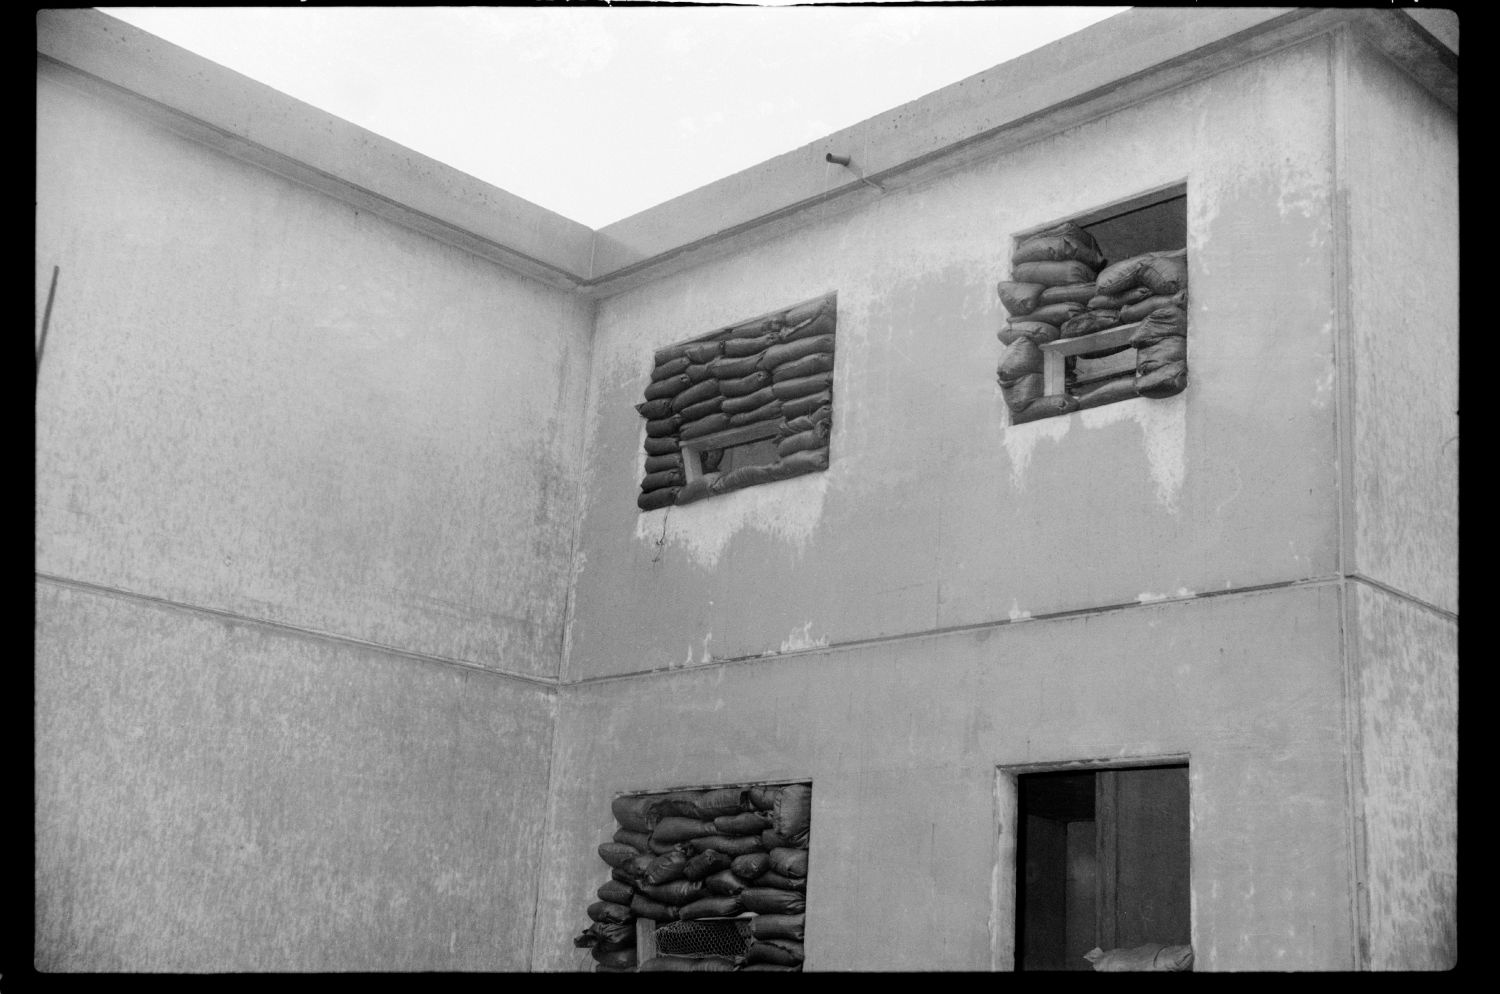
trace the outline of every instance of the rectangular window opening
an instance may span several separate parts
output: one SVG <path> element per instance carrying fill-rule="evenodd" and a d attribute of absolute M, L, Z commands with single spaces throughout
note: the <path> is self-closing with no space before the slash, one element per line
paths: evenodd
<path fill-rule="evenodd" d="M 1093 970 L 1090 951 L 1132 950 L 1152 944 L 1167 947 L 1191 946 L 1190 912 L 1188 769 L 1187 765 L 1035 772 L 1016 775 L 1014 962 L 1017 971 Z"/>

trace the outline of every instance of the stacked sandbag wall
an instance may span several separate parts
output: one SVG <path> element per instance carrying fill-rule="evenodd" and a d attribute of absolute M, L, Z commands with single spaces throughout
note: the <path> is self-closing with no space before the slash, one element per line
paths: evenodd
<path fill-rule="evenodd" d="M 592 947 L 597 971 L 801 971 L 812 788 L 807 783 L 772 786 L 722 788 L 617 797 L 611 807 L 619 827 L 611 841 L 599 845 L 598 855 L 610 868 L 610 877 L 597 891 L 598 900 L 587 908 L 592 924 L 574 942 Z M 635 919 L 646 918 L 660 923 L 740 917 L 750 913 L 750 940 L 740 955 L 695 957 L 659 955 L 638 964 L 635 954 Z"/>
<path fill-rule="evenodd" d="M 658 350 L 639 413 L 646 421 L 645 472 L 637 502 L 641 511 L 684 504 L 740 488 L 828 468 L 836 314 L 836 296 L 830 295 L 778 313 L 714 333 L 699 340 Z M 778 456 L 772 464 L 745 467 L 687 482 L 681 444 L 730 429 L 759 424 L 775 424 Z"/>
<path fill-rule="evenodd" d="M 1006 348 L 996 375 L 1015 424 L 1137 396 L 1167 397 L 1186 387 L 1186 250 L 1146 253 L 1109 265 L 1093 236 L 1076 224 L 1067 222 L 1024 238 L 1013 253 L 1011 279 L 999 283 L 996 289 L 1010 318 L 997 335 Z M 1082 336 L 1137 322 L 1143 325 L 1127 344 L 1085 355 L 1088 359 L 1136 347 L 1137 363 L 1135 376 L 1102 381 L 1075 395 L 1043 396 L 1043 343 Z"/>

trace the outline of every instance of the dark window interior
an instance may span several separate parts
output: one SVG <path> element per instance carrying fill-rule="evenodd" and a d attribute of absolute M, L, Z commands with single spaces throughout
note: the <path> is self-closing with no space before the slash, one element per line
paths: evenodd
<path fill-rule="evenodd" d="M 1147 252 L 1173 250 L 1186 247 L 1187 233 L 1187 199 L 1184 194 L 1144 206 L 1136 207 L 1095 222 L 1080 222 L 1080 226 L 1094 236 L 1107 260 L 1112 264 Z"/>
<path fill-rule="evenodd" d="M 771 437 L 740 445 L 703 451 L 701 459 L 703 473 L 726 473 L 733 470 L 755 465 L 770 465 L 778 460 L 777 438 Z"/>
<path fill-rule="evenodd" d="M 1091 970 L 1083 955 L 1093 948 L 1128 948 L 1148 943 L 1189 944 L 1190 936 L 1188 779 L 1186 765 L 1124 769 L 1025 774 L 1017 777 L 1019 809 L 1017 861 L 1016 969 L 1021 970 Z"/>

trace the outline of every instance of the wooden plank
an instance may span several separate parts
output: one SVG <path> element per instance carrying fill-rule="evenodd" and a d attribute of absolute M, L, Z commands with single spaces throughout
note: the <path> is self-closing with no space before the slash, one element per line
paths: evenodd
<path fill-rule="evenodd" d="M 1097 937 L 1100 948 L 1107 950 L 1117 947 L 1117 932 L 1116 911 L 1118 869 L 1117 788 L 1118 771 L 1102 770 L 1096 774 L 1095 814 L 1097 837 L 1097 872 L 1098 890 L 1097 913 Z"/>
<path fill-rule="evenodd" d="M 657 924 L 654 920 L 637 917 L 636 922 L 636 941 L 637 963 L 642 963 L 657 956 L 657 949 L 656 932 Z"/>
<path fill-rule="evenodd" d="M 779 420 L 771 420 L 738 427 L 692 439 L 681 444 L 683 449 L 690 449 L 700 452 L 743 444 L 774 436 L 778 432 Z"/>
<path fill-rule="evenodd" d="M 1049 357 L 1054 354 L 1061 356 L 1070 356 L 1090 353 L 1128 345 L 1131 337 L 1141 322 L 1134 322 L 1087 335 L 1060 339 L 1040 345 L 1043 355 Z"/>

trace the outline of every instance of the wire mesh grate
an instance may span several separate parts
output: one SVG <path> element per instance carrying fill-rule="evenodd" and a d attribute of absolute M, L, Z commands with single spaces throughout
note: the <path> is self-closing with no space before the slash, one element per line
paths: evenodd
<path fill-rule="evenodd" d="M 656 931 L 657 950 L 663 955 L 691 957 L 724 956 L 734 957 L 744 955 L 751 941 L 751 924 L 749 919 L 732 919 L 728 920 L 711 920 L 680 921 L 661 926 Z"/>

